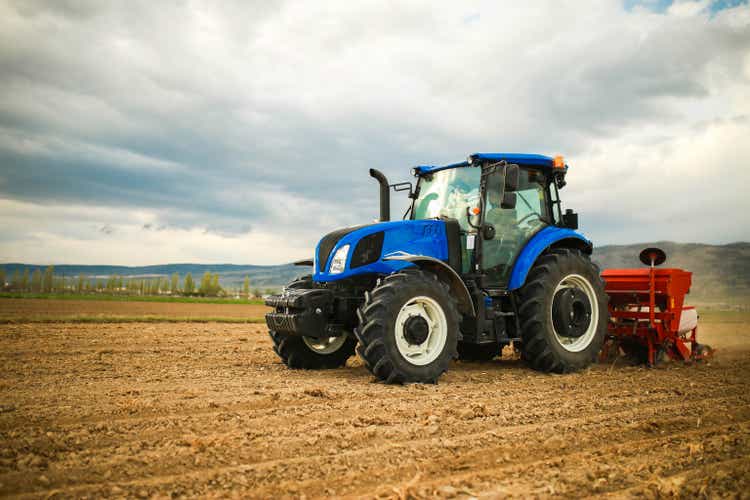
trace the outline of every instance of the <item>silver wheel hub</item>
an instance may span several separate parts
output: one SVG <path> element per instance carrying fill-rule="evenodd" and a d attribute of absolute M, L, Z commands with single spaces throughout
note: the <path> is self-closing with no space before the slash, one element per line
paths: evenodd
<path fill-rule="evenodd" d="M 578 274 L 570 274 L 562 279 L 558 284 L 553 293 L 555 298 L 561 290 L 569 290 L 571 294 L 581 298 L 577 303 L 583 303 L 587 301 L 590 306 L 590 311 L 584 311 L 581 320 L 584 327 L 571 335 L 567 335 L 556 328 L 551 304 L 550 309 L 550 323 L 557 341 L 564 349 L 570 352 L 580 352 L 586 349 L 595 338 L 599 320 L 599 310 L 596 292 L 589 280 Z M 569 320 L 573 321 L 579 314 L 571 311 Z"/>
<path fill-rule="evenodd" d="M 347 339 L 346 335 L 342 335 L 335 337 L 330 337 L 316 338 L 303 336 L 304 343 L 313 351 L 319 354 L 331 354 L 339 350 L 343 346 Z"/>
<path fill-rule="evenodd" d="M 447 341 L 447 335 L 448 325 L 445 313 L 442 308 L 436 300 L 425 296 L 418 296 L 407 301 L 401 308 L 396 318 L 395 325 L 395 337 L 397 348 L 404 359 L 414 365 L 421 366 L 429 364 L 439 357 L 443 351 Z"/>

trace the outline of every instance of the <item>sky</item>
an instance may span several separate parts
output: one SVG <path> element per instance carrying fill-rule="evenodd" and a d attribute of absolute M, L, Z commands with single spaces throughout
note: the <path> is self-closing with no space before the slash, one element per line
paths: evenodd
<path fill-rule="evenodd" d="M 434 2 L 338 1 L 111 2 L 76 0 L 0 0 L 0 262 L 143 265 L 175 262 L 274 264 L 310 257 L 319 238 L 335 228 L 373 221 L 378 215 L 378 186 L 366 173 L 372 167 L 382 170 L 392 182 L 409 180 L 412 165 L 459 162 L 472 152 L 525 152 L 564 156 L 570 167 L 562 197 L 564 207 L 578 210 L 582 232 L 597 245 L 665 240 L 722 244 L 750 240 L 750 7 L 746 1 L 587 0 Z M 400 193 L 392 195 L 395 216 L 406 204 Z"/>

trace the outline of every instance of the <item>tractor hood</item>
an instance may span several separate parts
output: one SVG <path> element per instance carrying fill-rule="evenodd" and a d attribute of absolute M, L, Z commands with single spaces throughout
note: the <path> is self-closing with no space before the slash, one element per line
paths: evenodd
<path fill-rule="evenodd" d="M 328 234 L 321 239 L 315 250 L 314 271 L 314 281 L 319 282 L 336 281 L 363 274 L 390 274 L 412 264 L 402 261 L 384 261 L 383 257 L 397 253 L 406 253 L 430 256 L 444 261 L 448 259 L 448 249 L 445 222 L 440 220 L 401 220 L 339 229 Z"/>

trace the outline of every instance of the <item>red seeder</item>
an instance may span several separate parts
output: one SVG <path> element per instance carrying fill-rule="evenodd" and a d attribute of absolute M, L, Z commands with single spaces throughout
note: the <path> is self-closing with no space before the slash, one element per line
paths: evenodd
<path fill-rule="evenodd" d="M 692 273 L 681 269 L 654 267 L 666 261 L 665 252 L 654 248 L 648 248 L 641 252 L 641 261 L 650 264 L 650 268 L 628 269 L 606 269 L 601 275 L 605 282 L 605 289 L 609 297 L 609 337 L 625 351 L 640 352 L 647 363 L 652 367 L 662 353 L 674 360 L 690 361 L 709 357 L 713 352 L 710 348 L 697 342 L 697 314 L 694 307 L 684 305 L 685 296 L 690 290 Z M 602 354 L 603 359 L 607 355 L 612 343 L 608 342 Z"/>

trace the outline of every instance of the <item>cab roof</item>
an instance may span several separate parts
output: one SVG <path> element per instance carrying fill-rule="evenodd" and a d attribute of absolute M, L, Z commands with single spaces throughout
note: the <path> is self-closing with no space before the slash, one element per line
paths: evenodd
<path fill-rule="evenodd" d="M 426 165 L 421 165 L 414 168 L 416 175 L 421 175 L 451 168 L 464 167 L 470 165 L 470 161 L 481 160 L 499 161 L 504 160 L 509 163 L 528 166 L 536 166 L 540 167 L 553 168 L 554 164 L 554 158 L 548 156 L 536 154 L 514 153 L 475 153 L 470 155 L 466 161 L 442 166 Z"/>

